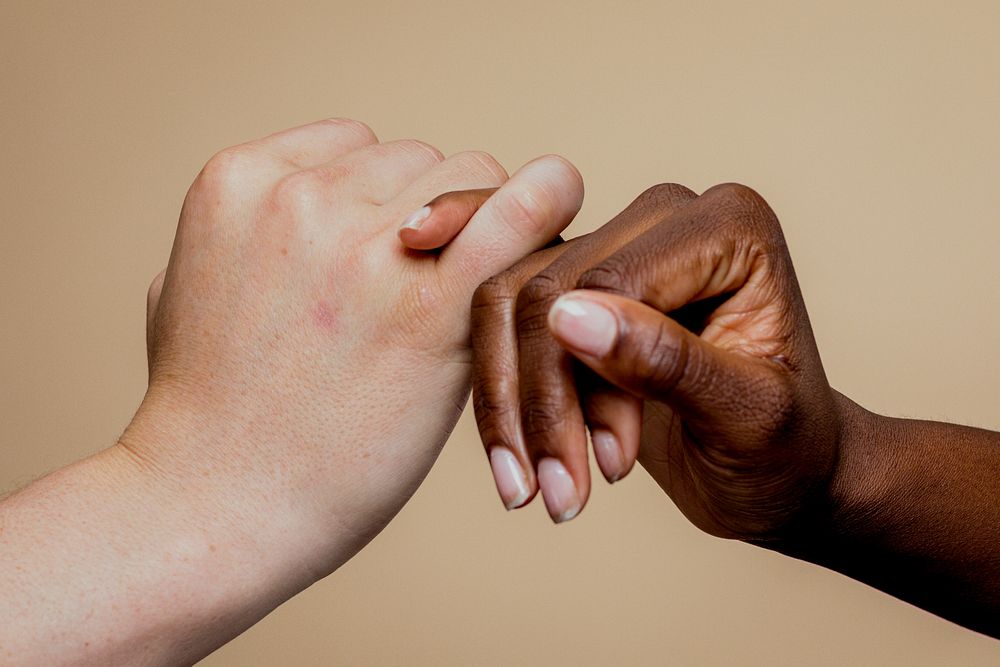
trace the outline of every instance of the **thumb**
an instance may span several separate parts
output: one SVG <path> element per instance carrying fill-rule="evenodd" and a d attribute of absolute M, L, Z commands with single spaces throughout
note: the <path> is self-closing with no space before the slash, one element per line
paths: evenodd
<path fill-rule="evenodd" d="M 688 421 L 721 430 L 720 435 L 725 435 L 731 430 L 738 432 L 746 426 L 744 419 L 753 418 L 762 389 L 774 386 L 775 373 L 772 362 L 738 352 L 726 351 L 703 340 L 664 314 L 640 302 L 616 295 L 586 290 L 576 290 L 561 296 L 553 305 L 549 313 L 549 327 L 558 342 L 581 361 L 607 380 L 625 390 L 644 399 L 667 403 Z"/>

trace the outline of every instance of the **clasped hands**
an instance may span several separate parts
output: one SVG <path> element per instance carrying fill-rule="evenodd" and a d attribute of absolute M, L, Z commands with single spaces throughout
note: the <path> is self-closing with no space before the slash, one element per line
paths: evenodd
<path fill-rule="evenodd" d="M 510 175 L 488 154 L 470 151 L 445 158 L 437 149 L 417 141 L 379 142 L 369 128 L 355 121 L 331 120 L 297 128 L 218 153 L 198 176 L 185 201 L 169 266 L 150 287 L 148 307 L 149 390 L 140 410 L 118 445 L 125 456 L 153 474 L 172 478 L 192 496 L 208 496 L 221 515 L 264 518 L 298 534 L 296 558 L 306 556 L 316 577 L 332 570 L 358 550 L 394 516 L 426 475 L 473 389 L 474 410 L 500 496 L 509 509 L 527 505 L 539 491 L 554 522 L 566 521 L 581 512 L 589 494 L 588 431 L 598 465 L 609 482 L 623 478 L 637 459 L 695 524 L 714 535 L 760 541 L 785 539 L 803 519 L 829 505 L 838 470 L 839 402 L 827 383 L 777 218 L 759 195 L 742 185 L 720 185 L 699 195 L 679 185 L 652 186 L 597 232 L 564 242 L 557 238 L 582 206 L 583 186 L 579 172 L 563 158 L 545 155 Z M 212 480 L 210 490 L 182 481 L 198 477 Z"/>
<path fill-rule="evenodd" d="M 839 571 L 974 629 L 999 637 L 998 433 L 955 425 L 878 416 L 830 389 L 779 223 L 764 199 L 744 185 L 719 185 L 699 195 L 680 185 L 652 186 L 596 232 L 565 242 L 559 236 L 581 208 L 584 187 L 578 171 L 563 158 L 544 155 L 509 175 L 491 155 L 476 151 L 445 156 L 419 141 L 379 142 L 367 125 L 330 119 L 224 150 L 207 162 L 184 200 L 169 264 L 150 286 L 147 314 L 149 389 L 117 444 L 40 479 L 0 503 L 3 650 L 27 664 L 191 664 L 345 562 L 388 523 L 421 484 L 471 395 L 499 497 L 512 510 L 540 495 L 553 521 L 564 522 L 582 512 L 590 492 L 589 448 L 606 480 L 619 481 L 639 461 L 689 519 L 709 534 L 753 543 Z"/>

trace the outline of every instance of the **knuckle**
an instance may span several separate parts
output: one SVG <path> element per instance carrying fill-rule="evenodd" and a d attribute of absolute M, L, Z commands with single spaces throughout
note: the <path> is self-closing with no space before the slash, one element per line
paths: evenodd
<path fill-rule="evenodd" d="M 496 439 L 503 439 L 500 424 L 505 423 L 517 412 L 516 405 L 502 399 L 500 394 L 482 385 L 487 381 L 481 380 L 472 394 L 474 413 L 479 424 L 480 429 L 484 436 L 491 435 Z"/>
<path fill-rule="evenodd" d="M 716 199 L 725 217 L 751 233 L 753 237 L 770 246 L 776 245 L 784 246 L 784 239 L 778 219 L 765 199 L 754 189 L 739 183 L 724 183 L 713 187 L 704 194 Z"/>
<path fill-rule="evenodd" d="M 218 192 L 232 192 L 237 191 L 246 184 L 252 174 L 259 170 L 261 157 L 250 146 L 242 145 L 223 149 L 210 158 L 199 174 L 195 184 L 199 187 Z"/>
<path fill-rule="evenodd" d="M 537 304 L 547 305 L 554 301 L 561 294 L 567 290 L 563 280 L 550 271 L 546 270 L 531 277 L 522 285 L 518 293 L 517 301 L 519 311 Z"/>
<path fill-rule="evenodd" d="M 529 279 L 518 292 L 516 304 L 516 315 L 518 328 L 521 333 L 530 335 L 548 331 L 548 314 L 553 302 L 568 289 L 563 281 L 557 276 L 546 270 Z"/>
<path fill-rule="evenodd" d="M 527 394 L 520 408 L 522 430 L 528 441 L 546 438 L 565 423 L 568 417 L 565 410 L 558 398 L 539 391 L 532 391 Z"/>
<path fill-rule="evenodd" d="M 492 199 L 498 216 L 518 237 L 523 238 L 534 236 L 544 231 L 555 207 L 555 202 L 551 193 L 547 192 L 539 183 L 524 183 L 512 191 L 506 193 L 502 196 Z"/>
<path fill-rule="evenodd" d="M 514 298 L 516 290 L 510 275 L 505 272 L 494 276 L 483 282 L 475 291 L 472 298 L 472 306 L 473 314 L 484 311 L 491 311 L 509 304 Z"/>
<path fill-rule="evenodd" d="M 688 200 L 696 197 L 695 193 L 688 188 L 682 185 L 674 183 L 659 183 L 648 188 L 644 191 L 636 198 L 635 203 L 652 206 L 667 205 L 680 201 Z"/>
<path fill-rule="evenodd" d="M 553 300 L 564 290 L 564 286 L 563 282 L 560 278 L 549 271 L 542 271 L 529 279 L 522 287 L 520 291 L 519 298 L 523 298 L 531 301 L 548 301 Z"/>
<path fill-rule="evenodd" d="M 617 255 L 609 258 L 584 272 L 579 278 L 575 286 L 578 289 L 586 289 L 602 291 L 620 295 L 631 296 L 632 292 L 631 286 L 633 269 L 628 268 L 635 264 Z"/>
<path fill-rule="evenodd" d="M 329 176 L 316 170 L 304 170 L 286 175 L 276 182 L 271 192 L 269 200 L 272 210 L 281 213 L 288 213 L 296 217 L 314 208 L 327 184 Z"/>
<path fill-rule="evenodd" d="M 477 176 L 481 176 L 491 184 L 499 185 L 506 181 L 509 177 L 505 169 L 490 153 L 483 151 L 466 151 L 456 155 L 455 159 L 464 172 L 470 172 Z"/>
<path fill-rule="evenodd" d="M 762 207 L 767 208 L 767 204 L 757 192 L 747 186 L 737 183 L 724 183 L 712 187 L 704 193 L 703 197 L 710 201 L 726 216 L 741 219 L 747 219 L 759 211 Z"/>
<path fill-rule="evenodd" d="M 518 440 L 516 434 L 520 424 L 519 419 L 519 412 L 516 406 L 510 406 L 503 403 L 489 403 L 482 396 L 478 399 L 473 397 L 474 411 L 481 440 L 485 449 L 488 450 L 497 445 L 514 449 Z"/>
<path fill-rule="evenodd" d="M 709 189 L 705 194 L 731 202 L 735 205 L 740 205 L 744 206 L 751 205 L 756 201 L 763 201 L 760 195 L 750 187 L 740 183 L 730 182 L 716 185 Z"/>
<path fill-rule="evenodd" d="M 259 191 L 267 176 L 265 156 L 248 144 L 223 149 L 212 156 L 202 168 L 186 193 L 179 228 L 198 228 L 212 230 L 220 219 L 249 203 L 252 195 Z"/>
<path fill-rule="evenodd" d="M 414 155 L 426 160 L 429 164 L 437 164 L 444 160 L 444 156 L 439 149 L 423 141 L 412 139 L 406 139 L 393 142 L 393 147 L 402 151 L 408 154 Z"/>
<path fill-rule="evenodd" d="M 370 126 L 358 120 L 346 118 L 330 118 L 320 122 L 324 124 L 329 125 L 338 130 L 344 130 L 358 135 L 369 143 L 374 143 L 379 140 Z"/>
<path fill-rule="evenodd" d="M 628 233 L 640 233 L 656 224 L 664 221 L 674 212 L 696 198 L 696 194 L 684 186 L 673 183 L 661 183 L 648 188 L 640 194 L 609 224 L 611 228 Z"/>

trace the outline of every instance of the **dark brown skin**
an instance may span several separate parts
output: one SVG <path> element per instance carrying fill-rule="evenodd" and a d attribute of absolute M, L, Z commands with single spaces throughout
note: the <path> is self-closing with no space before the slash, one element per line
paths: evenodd
<path fill-rule="evenodd" d="M 584 421 L 593 430 L 610 430 L 621 445 L 628 469 L 638 450 L 642 431 L 641 461 L 687 516 L 702 529 L 719 536 L 752 539 L 780 532 L 793 518 L 789 514 L 815 502 L 812 492 L 832 476 L 837 447 L 835 402 L 825 378 L 777 221 L 761 199 L 744 187 L 720 186 L 699 197 L 679 185 L 651 188 L 600 231 L 562 247 L 557 259 L 537 255 L 481 286 L 473 300 L 474 399 L 481 432 L 487 446 L 507 446 L 522 454 L 517 431 L 520 426 L 526 464 L 550 455 L 561 460 L 574 479 L 581 499 L 590 491 Z M 593 295 L 611 309 L 620 323 L 620 344 L 600 359 L 563 345 L 549 330 L 549 312 L 558 296 L 574 288 L 600 291 Z M 696 301 L 707 307 L 689 307 L 681 315 L 700 337 L 660 313 L 677 311 Z M 516 387 L 506 369 L 515 365 L 519 370 Z M 573 354 L 596 372 L 581 369 Z M 630 336 L 635 330 L 648 331 L 648 336 Z"/>
<path fill-rule="evenodd" d="M 562 463 L 576 488 L 576 511 L 566 511 L 567 496 L 542 489 L 550 513 L 556 521 L 572 518 L 586 500 L 590 486 L 585 432 L 611 434 L 622 456 L 597 455 L 606 478 L 619 479 L 637 458 L 693 524 L 713 535 L 750 542 L 834 569 L 968 627 L 1000 638 L 1000 434 L 956 425 L 887 418 L 866 411 L 829 387 L 777 217 L 758 194 L 740 185 L 720 185 L 699 196 L 678 185 L 660 185 L 646 191 L 612 221 L 594 233 L 536 253 L 481 286 L 473 299 L 474 405 L 485 447 L 509 449 L 523 468 L 532 495 L 537 491 L 539 462 L 554 459 Z M 426 234 L 445 244 L 457 223 L 446 219 L 451 195 L 445 195 L 426 225 Z M 602 345 L 595 342 L 597 329 L 611 333 Z"/>

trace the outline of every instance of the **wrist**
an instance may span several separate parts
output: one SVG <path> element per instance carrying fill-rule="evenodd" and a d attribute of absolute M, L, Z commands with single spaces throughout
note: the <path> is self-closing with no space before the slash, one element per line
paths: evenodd
<path fill-rule="evenodd" d="M 850 537 L 871 524 L 871 519 L 885 504 L 886 494 L 890 492 L 885 463 L 890 455 L 885 446 L 887 439 L 881 436 L 890 426 L 891 419 L 868 411 L 839 392 L 834 392 L 840 418 L 837 464 L 830 484 L 828 497 L 829 523 L 825 530 L 841 539 Z"/>
<path fill-rule="evenodd" d="M 40 663 L 61 662 L 60 652 L 78 652 L 87 642 L 88 662 L 121 664 L 141 654 L 153 662 L 191 664 L 254 623 L 273 608 L 321 576 L 297 525 L 279 526 L 270 513 L 234 500 L 232 493 L 217 493 L 214 478 L 196 477 L 172 464 L 173 458 L 149 455 L 164 445 L 145 440 L 154 430 L 147 404 L 120 443 L 44 477 L 5 500 L 0 518 L 5 525 L 0 557 L 11 564 L 2 580 L 7 599 L 37 610 L 8 624 L 0 638 L 10 650 L 22 649 L 27 657 L 36 652 Z M 32 636 L 51 638 L 45 646 L 29 640 Z M 65 567 L 66 554 L 73 554 L 73 567 Z M 183 452 L 189 443 L 180 442 L 177 450 Z M 82 616 L 73 613 L 81 608 L 89 610 Z"/>
<path fill-rule="evenodd" d="M 277 578 L 294 578 L 299 591 L 337 567 L 338 536 L 334 526 L 320 520 L 315 494 L 296 472 L 298 467 L 280 458 L 286 449 L 276 442 L 269 442 L 272 452 L 246 436 L 246 421 L 237 415 L 223 416 L 213 408 L 213 414 L 151 388 L 126 431 L 112 448 L 101 454 L 125 481 L 123 487 L 132 489 L 137 500 L 156 504 L 170 514 L 170 522 L 180 539 L 192 538 L 218 549 L 231 549 L 243 553 L 256 572 L 244 571 L 244 575 L 262 581 Z"/>
<path fill-rule="evenodd" d="M 892 441 L 885 434 L 892 426 L 892 420 L 868 411 L 839 392 L 833 391 L 837 417 L 836 455 L 832 472 L 815 510 L 798 522 L 798 528 L 774 548 L 782 553 L 829 567 L 852 545 L 865 539 L 865 534 L 878 529 L 878 517 L 888 505 L 887 500 L 893 492 L 891 456 L 887 443 Z"/>

